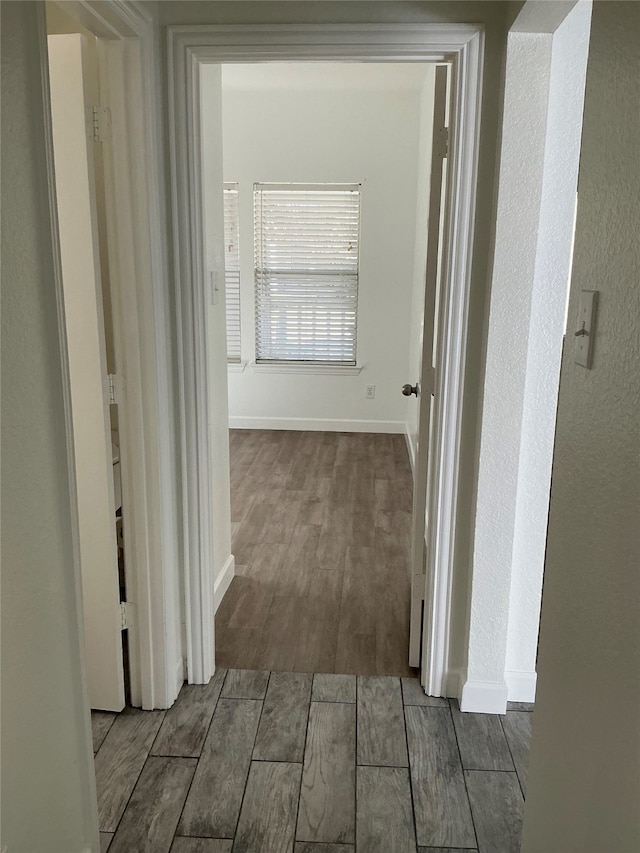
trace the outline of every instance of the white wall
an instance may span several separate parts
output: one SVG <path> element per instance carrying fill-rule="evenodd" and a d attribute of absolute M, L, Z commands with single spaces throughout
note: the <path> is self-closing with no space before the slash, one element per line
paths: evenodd
<path fill-rule="evenodd" d="M 640 539 L 639 526 L 640 488 L 640 249 L 638 233 L 640 122 L 638 106 L 640 7 L 637 3 L 594 3 L 587 76 L 575 246 L 569 313 L 569 335 L 562 363 L 540 636 L 539 676 L 523 836 L 523 853 L 629 853 L 640 849 L 640 629 Z M 578 300 L 582 288 L 600 291 L 592 370 L 574 364 L 573 332 L 577 326 Z"/>
<path fill-rule="evenodd" d="M 431 93 L 431 104 L 425 104 L 425 114 L 432 114 L 433 67 L 426 65 L 408 70 L 352 65 L 317 64 L 298 70 L 292 87 L 290 66 L 272 66 L 226 67 L 223 71 L 224 180 L 238 182 L 240 197 L 242 359 L 254 361 L 254 309 L 252 188 L 254 182 L 361 183 L 361 235 L 357 346 L 358 375 L 267 373 L 251 368 L 229 374 L 229 408 L 231 426 L 262 426 L 404 432 L 408 403 L 399 391 L 410 378 L 408 369 L 414 249 L 421 88 Z M 365 385 L 376 384 L 375 400 L 365 399 Z M 430 136 L 430 123 L 421 128 Z"/>
<path fill-rule="evenodd" d="M 50 217 L 48 203 L 40 48 L 45 35 L 43 8 L 37 3 L 2 4 L 2 452 L 2 843 L 13 853 L 77 853 L 99 849 L 89 715 L 81 647 L 81 600 L 79 575 L 74 566 L 69 469 L 70 447 L 67 443 L 63 394 L 65 369 L 62 363 Z"/>
<path fill-rule="evenodd" d="M 525 4 L 526 32 L 521 32 L 518 17 L 509 35 L 495 253 L 490 309 L 479 465 L 467 673 L 462 698 L 462 709 L 504 712 L 506 699 L 533 701 L 535 694 L 535 661 L 558 380 L 574 213 L 590 3 L 564 4 L 566 18 L 554 35 L 547 19 L 558 11 L 550 4 Z"/>

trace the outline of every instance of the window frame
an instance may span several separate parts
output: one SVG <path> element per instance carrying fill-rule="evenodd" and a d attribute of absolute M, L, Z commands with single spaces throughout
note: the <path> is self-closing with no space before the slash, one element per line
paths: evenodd
<path fill-rule="evenodd" d="M 360 248 L 362 217 L 362 185 L 358 183 L 275 183 L 255 182 L 253 186 L 254 228 L 254 299 L 255 321 L 255 361 L 252 368 L 261 372 L 322 373 L 358 373 L 360 369 L 357 360 L 360 274 Z M 262 304 L 266 301 L 268 306 L 270 297 L 263 292 L 269 285 L 269 279 L 291 276 L 298 272 L 311 281 L 317 276 L 318 283 L 344 278 L 343 307 L 347 322 L 352 317 L 353 329 L 351 334 L 334 343 L 339 347 L 345 345 L 351 348 L 352 358 L 326 358 L 310 356 L 306 358 L 268 357 L 264 353 Z M 279 268 L 269 267 L 264 263 L 265 245 L 265 223 L 264 200 L 267 193 L 284 195 L 291 193 L 293 199 L 295 195 L 306 196 L 302 201 L 309 202 L 311 194 L 333 194 L 334 199 L 342 194 L 350 196 L 349 204 L 344 205 L 344 211 L 337 214 L 337 227 L 341 226 L 340 218 L 353 212 L 353 201 L 355 197 L 356 223 L 348 241 L 355 244 L 355 265 L 339 268 L 340 251 L 336 248 L 332 257 L 329 243 L 326 257 L 328 265 L 324 270 L 313 263 L 295 269 L 290 261 Z M 340 306 L 337 300 L 335 308 L 325 306 L 325 328 L 316 341 L 315 331 L 309 331 L 305 342 L 308 350 L 322 349 L 323 337 L 326 346 L 331 345 L 329 328 L 340 315 Z M 296 302 L 300 312 L 312 310 L 312 299 L 307 304 L 299 286 L 294 283 L 292 289 L 298 288 L 298 297 L 292 296 L 294 311 Z M 301 235 L 299 246 L 303 247 L 313 239 L 313 231 Z M 293 242 L 295 248 L 295 235 L 285 234 L 290 251 Z M 268 250 L 277 254 L 279 247 L 273 243 Z M 331 202 L 326 197 L 317 209 L 322 213 L 322 204 Z M 349 311 L 349 300 L 353 300 L 353 309 Z M 322 260 L 324 256 L 320 255 L 315 262 Z M 277 348 L 278 342 L 269 342 Z M 289 342 L 289 346 L 295 348 L 295 344 Z M 268 227 L 275 227 L 272 221 Z"/>

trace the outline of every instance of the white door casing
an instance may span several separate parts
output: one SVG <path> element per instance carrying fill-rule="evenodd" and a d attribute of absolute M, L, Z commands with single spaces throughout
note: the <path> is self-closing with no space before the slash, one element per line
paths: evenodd
<path fill-rule="evenodd" d="M 435 362 L 437 358 L 434 350 L 436 318 L 436 296 L 439 283 L 439 270 L 441 221 L 445 213 L 443 209 L 443 167 L 447 148 L 446 107 L 448 66 L 440 65 L 436 67 L 433 122 L 424 302 L 422 330 L 420 375 L 417 382 L 417 402 L 419 412 L 416 450 L 415 454 L 411 544 L 411 603 L 409 649 L 409 666 L 420 667 L 422 647 L 423 619 L 430 625 L 432 620 L 429 606 L 432 575 L 431 566 L 437 532 L 436 503 L 433 507 L 428 504 L 428 495 L 433 494 L 432 482 L 436 471 L 440 448 L 431 440 L 435 437 L 432 422 L 435 393 Z M 429 642 L 430 634 L 429 629 L 425 633 L 425 642 Z"/>
<path fill-rule="evenodd" d="M 447 672 L 451 591 L 468 309 L 476 191 L 484 38 L 481 25 L 371 25 L 220 25 L 168 27 L 169 123 L 176 295 L 178 309 L 180 410 L 183 489 L 183 530 L 186 601 L 187 666 L 189 682 L 206 683 L 213 673 L 213 599 L 199 592 L 211 588 L 212 543 L 209 485 L 211 450 L 207 427 L 209 386 L 205 347 L 208 283 L 203 269 L 204 219 L 201 190 L 199 67 L 206 63 L 288 61 L 416 61 L 449 62 L 452 67 L 452 103 L 449 163 L 452 202 L 447 224 L 449 239 L 443 265 L 443 289 L 439 314 L 440 356 L 435 381 L 441 395 L 438 437 L 441 449 L 433 512 L 438 518 L 438 545 L 433 554 L 431 613 L 425 624 L 424 686 L 430 695 L 443 695 Z"/>
<path fill-rule="evenodd" d="M 106 353 L 97 219 L 93 181 L 93 157 L 87 131 L 88 104 L 85 97 L 83 58 L 83 38 L 80 34 L 49 35 L 49 66 L 55 172 L 71 394 L 83 599 L 86 667 L 90 707 L 119 712 L 124 706 L 124 681 L 115 521 L 115 509 Z"/>

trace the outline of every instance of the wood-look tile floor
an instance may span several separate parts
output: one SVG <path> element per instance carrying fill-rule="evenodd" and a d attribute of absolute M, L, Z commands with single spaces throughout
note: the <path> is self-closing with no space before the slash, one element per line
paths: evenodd
<path fill-rule="evenodd" d="M 438 853 L 460 851 L 484 853 L 517 853 L 519 846 L 531 723 L 529 710 L 509 710 L 504 717 L 460 713 L 456 702 L 425 696 L 416 678 L 267 672 L 219 669 L 208 686 L 184 686 L 175 705 L 167 712 L 146 712 L 128 708 L 120 715 L 95 712 L 92 716 L 102 851 L 112 853 Z"/>
<path fill-rule="evenodd" d="M 216 615 L 216 661 L 219 666 L 263 670 L 409 676 L 414 673 L 407 664 L 410 597 L 409 563 L 412 497 L 412 478 L 404 436 L 397 435 L 278 431 L 230 430 L 232 544 L 237 573 Z"/>

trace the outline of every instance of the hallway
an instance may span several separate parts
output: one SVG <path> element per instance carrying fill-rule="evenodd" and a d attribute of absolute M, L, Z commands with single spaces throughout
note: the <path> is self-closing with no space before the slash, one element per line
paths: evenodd
<path fill-rule="evenodd" d="M 216 674 L 207 686 L 185 685 L 170 711 L 143 712 L 130 707 L 120 714 L 92 713 L 102 851 L 112 853 L 439 853 L 518 853 L 531 727 L 531 708 L 511 708 L 505 717 L 460 713 L 457 701 L 426 696 L 407 664 L 412 477 L 404 438 L 398 435 L 234 430 L 230 432 L 233 553 L 237 572 L 216 616 Z"/>
<path fill-rule="evenodd" d="M 509 710 L 505 717 L 460 713 L 456 701 L 426 697 L 416 679 L 325 674 L 275 673 L 219 669 L 208 686 L 185 685 L 176 704 L 168 711 L 145 712 L 129 708 L 119 715 L 96 712 L 92 715 L 102 852 L 116 853 L 413 853 L 473 851 L 480 853 L 518 853 L 531 723 L 529 710 Z"/>
<path fill-rule="evenodd" d="M 218 666 L 265 670 L 407 676 L 416 674 L 407 664 L 410 596 L 409 569 L 412 498 L 412 478 L 405 441 L 402 435 L 260 430 L 230 430 L 232 548 L 237 572 L 216 615 L 216 661 Z"/>

